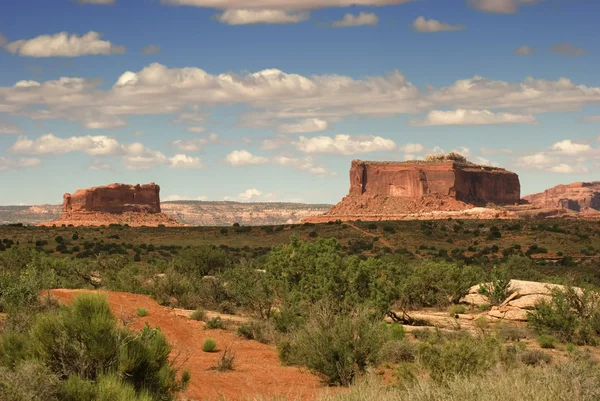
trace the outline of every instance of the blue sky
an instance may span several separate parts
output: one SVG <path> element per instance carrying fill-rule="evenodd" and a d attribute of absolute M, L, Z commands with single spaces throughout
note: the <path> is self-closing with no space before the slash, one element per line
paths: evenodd
<path fill-rule="evenodd" d="M 161 184 L 161 199 L 189 199 L 334 203 L 347 193 L 350 160 L 406 160 L 456 150 L 474 162 L 501 166 L 520 174 L 523 196 L 561 183 L 596 180 L 600 157 L 600 89 L 599 2 L 590 0 L 256 0 L 22 0 L 0 5 L 0 175 L 2 182 L 0 204 L 60 203 L 64 192 L 113 182 Z"/>

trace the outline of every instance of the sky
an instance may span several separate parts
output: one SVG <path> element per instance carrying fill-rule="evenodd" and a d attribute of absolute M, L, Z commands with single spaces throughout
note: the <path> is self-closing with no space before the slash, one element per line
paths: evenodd
<path fill-rule="evenodd" d="M 401 161 L 454 151 L 476 163 L 502 167 L 520 174 L 522 196 L 563 183 L 599 180 L 600 152 L 600 0 L 19 0 L 0 3 L 0 205 L 60 203 L 64 192 L 116 182 L 132 184 L 154 182 L 161 186 L 161 200 L 289 201 L 311 203 L 335 203 L 348 193 L 351 159 Z"/>

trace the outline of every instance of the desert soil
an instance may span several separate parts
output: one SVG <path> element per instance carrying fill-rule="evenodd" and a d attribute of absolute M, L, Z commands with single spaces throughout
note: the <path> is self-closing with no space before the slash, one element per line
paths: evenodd
<path fill-rule="evenodd" d="M 132 329 L 139 330 L 147 323 L 152 327 L 159 327 L 174 347 L 172 356 L 179 355 L 180 360 L 188 359 L 183 363 L 183 367 L 189 370 L 192 378 L 190 385 L 181 398 L 187 400 L 247 400 L 259 396 L 269 399 L 284 396 L 293 399 L 311 400 L 330 390 L 322 385 L 317 377 L 294 367 L 281 366 L 278 360 L 276 347 L 242 339 L 233 332 L 221 330 L 206 330 L 203 322 L 194 321 L 182 316 L 172 309 L 158 305 L 155 301 L 146 296 L 134 294 L 104 291 L 95 291 L 56 289 L 50 293 L 61 302 L 68 304 L 77 294 L 95 292 L 105 294 L 115 315 L 128 321 Z M 219 372 L 211 368 L 218 362 L 225 347 L 231 347 L 236 357 L 233 372 Z M 202 344 L 206 338 L 213 338 L 217 343 L 219 352 L 213 353 L 202 352 Z M 136 316 L 136 308 L 145 308 L 148 312 L 147 316 L 140 318 Z"/>

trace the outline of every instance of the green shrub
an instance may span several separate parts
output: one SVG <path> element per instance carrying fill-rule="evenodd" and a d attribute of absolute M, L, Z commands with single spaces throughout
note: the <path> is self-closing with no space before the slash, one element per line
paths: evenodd
<path fill-rule="evenodd" d="M 200 321 L 204 321 L 206 318 L 206 312 L 203 310 L 199 308 L 198 308 L 191 313 L 190 318 L 193 320 Z"/>
<path fill-rule="evenodd" d="M 493 269 L 491 282 L 484 284 L 480 284 L 478 291 L 482 295 L 486 296 L 492 305 L 500 305 L 507 297 L 511 295 L 512 291 L 510 291 L 510 279 L 506 270 L 502 269 Z"/>
<path fill-rule="evenodd" d="M 466 312 L 466 307 L 463 305 L 459 304 L 455 304 L 450 307 L 449 314 L 452 317 L 454 317 L 459 314 L 465 314 Z"/>
<path fill-rule="evenodd" d="M 390 341 L 384 344 L 380 350 L 379 361 L 382 362 L 396 363 L 407 362 L 412 362 L 415 360 L 417 351 L 415 345 L 405 340 L 396 340 L 394 341 Z"/>
<path fill-rule="evenodd" d="M 551 363 L 552 359 L 551 355 L 543 351 L 536 349 L 529 349 L 522 352 L 519 356 L 519 360 L 526 365 L 532 366 L 536 366 Z"/>
<path fill-rule="evenodd" d="M 528 324 L 537 334 L 550 334 L 565 342 L 572 342 L 576 344 L 596 344 L 600 335 L 600 293 L 585 289 L 580 293 L 571 286 L 564 289 L 552 289 L 552 301 L 539 303 L 532 312 L 528 313 Z"/>
<path fill-rule="evenodd" d="M 250 323 L 242 325 L 237 329 L 237 334 L 246 339 L 250 340 L 254 340 L 258 341 L 262 343 L 270 343 L 273 339 L 272 326 L 270 326 L 268 322 L 262 321 L 251 321 Z"/>
<path fill-rule="evenodd" d="M 492 337 L 486 337 L 477 340 L 465 332 L 460 332 L 450 337 L 445 337 L 438 333 L 435 338 L 431 336 L 427 342 L 418 344 L 418 359 L 421 365 L 427 369 L 432 379 L 441 381 L 457 375 L 471 375 L 483 372 L 495 365 L 501 360 L 503 349 L 500 343 Z"/>
<path fill-rule="evenodd" d="M 136 315 L 139 317 L 144 317 L 148 315 L 148 313 L 147 309 L 143 308 L 137 308 L 136 311 Z"/>
<path fill-rule="evenodd" d="M 342 315 L 335 313 L 335 309 L 328 306 L 318 306 L 311 311 L 306 325 L 293 334 L 287 360 L 305 366 L 312 371 L 322 376 L 324 381 L 330 384 L 349 385 L 356 376 L 365 371 L 367 366 L 375 364 L 385 340 L 386 334 L 385 329 L 378 320 L 365 311 L 355 311 Z"/>
<path fill-rule="evenodd" d="M 12 355 L 21 360 L 31 359 L 43 364 L 47 369 L 62 380 L 61 387 L 66 393 L 59 399 L 70 400 L 90 399 L 107 400 L 114 394 L 128 394 L 126 400 L 173 400 L 176 394 L 185 388 L 189 380 L 189 375 L 184 375 L 181 380 L 177 380 L 177 370 L 169 359 L 171 347 L 159 329 L 152 329 L 147 325 L 139 333 L 134 333 L 119 325 L 104 296 L 86 294 L 77 296 L 72 302 L 70 306 L 37 315 L 31 329 L 21 334 L 4 332 L 0 337 L 0 355 Z M 93 393 L 95 398 L 72 398 L 69 391 L 76 387 L 92 389 L 87 394 Z M 121 390 L 125 393 L 116 393 L 107 390 L 115 389 L 114 380 L 122 381 Z M 107 376 L 111 378 L 110 386 L 103 381 Z"/>
<path fill-rule="evenodd" d="M 224 329 L 225 327 L 224 323 L 220 317 L 214 317 L 207 320 L 205 325 L 206 329 Z"/>
<path fill-rule="evenodd" d="M 523 327 L 516 326 L 512 325 L 504 324 L 499 328 L 498 334 L 501 339 L 505 341 L 519 341 L 527 337 L 527 330 Z"/>
<path fill-rule="evenodd" d="M 555 348 L 554 342 L 555 344 L 556 339 L 550 335 L 548 335 L 542 334 L 537 337 L 537 341 L 541 348 L 547 349 L 551 349 Z"/>
<path fill-rule="evenodd" d="M 215 340 L 210 338 L 209 338 L 204 341 L 203 346 L 202 348 L 204 352 L 214 352 L 216 351 L 216 347 L 217 345 Z"/>

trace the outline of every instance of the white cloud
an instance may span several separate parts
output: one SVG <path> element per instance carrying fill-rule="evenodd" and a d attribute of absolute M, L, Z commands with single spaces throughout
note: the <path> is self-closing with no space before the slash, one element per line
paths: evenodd
<path fill-rule="evenodd" d="M 193 157 L 183 154 L 177 154 L 169 159 L 170 163 L 170 167 L 174 168 L 191 169 L 200 169 L 204 167 L 199 157 Z"/>
<path fill-rule="evenodd" d="M 570 140 L 563 140 L 563 141 L 556 143 L 552 146 L 552 150 L 561 153 L 569 155 L 575 155 L 591 151 L 591 146 L 587 144 L 583 144 L 575 143 Z"/>
<path fill-rule="evenodd" d="M 521 157 L 518 162 L 519 165 L 525 167 L 530 167 L 540 169 L 544 169 L 549 167 L 557 162 L 557 159 L 542 152 L 537 153 Z"/>
<path fill-rule="evenodd" d="M 432 19 L 427 20 L 423 16 L 419 16 L 413 23 L 413 29 L 418 32 L 426 33 L 430 33 L 448 31 L 457 31 L 464 30 L 467 26 L 463 24 L 452 25 L 445 23 Z"/>
<path fill-rule="evenodd" d="M 8 40 L 5 35 L 4 35 L 0 33 L 0 47 L 4 46 L 7 42 L 8 44 Z"/>
<path fill-rule="evenodd" d="M 207 201 L 209 197 L 205 196 L 198 196 L 194 197 L 186 196 L 182 196 L 177 194 L 173 194 L 168 196 L 165 198 L 165 201 L 183 201 L 187 200 L 200 201 Z"/>
<path fill-rule="evenodd" d="M 519 123 L 524 124 L 534 124 L 538 122 L 533 115 L 526 115 L 507 113 L 497 113 L 487 110 L 471 110 L 457 109 L 459 110 L 445 111 L 434 110 L 429 112 L 427 116 L 422 120 L 412 120 L 408 123 L 413 126 L 432 126 L 455 125 L 486 125 L 509 124 Z"/>
<path fill-rule="evenodd" d="M 141 52 L 142 55 L 150 55 L 160 53 L 161 49 L 161 48 L 159 45 L 151 44 L 142 49 Z"/>
<path fill-rule="evenodd" d="M 271 162 L 276 165 L 291 167 L 301 171 L 307 172 L 313 175 L 320 177 L 325 177 L 338 175 L 335 173 L 331 173 L 327 171 L 324 167 L 315 165 L 313 158 L 309 156 L 302 158 L 298 158 L 282 156 L 274 157 Z"/>
<path fill-rule="evenodd" d="M 179 150 L 187 152 L 195 152 L 201 150 L 205 145 L 218 142 L 218 136 L 213 133 L 207 137 L 195 138 L 183 140 L 176 140 L 171 143 L 171 145 L 178 148 Z"/>
<path fill-rule="evenodd" d="M 328 121 L 317 118 L 311 119 L 305 119 L 300 121 L 296 123 L 288 124 L 282 124 L 277 128 L 277 132 L 289 134 L 294 133 L 304 133 L 319 132 L 326 131 L 329 127 Z"/>
<path fill-rule="evenodd" d="M 419 153 L 423 151 L 425 149 L 424 146 L 418 143 L 410 143 L 412 144 L 407 144 L 399 147 L 399 151 L 410 154 Z"/>
<path fill-rule="evenodd" d="M 14 54 L 17 53 L 22 56 L 37 57 L 74 57 L 88 55 L 99 55 L 120 54 L 125 53 L 125 47 L 115 45 L 108 41 L 101 40 L 101 34 L 90 30 L 87 34 L 80 36 L 76 34 L 69 35 L 66 31 L 52 35 L 41 35 L 29 40 L 18 40 L 4 45 L 4 49 Z"/>
<path fill-rule="evenodd" d="M 168 68 L 160 64 L 154 63 L 140 71 L 123 73 L 109 90 L 100 89 L 98 81 L 79 78 L 62 78 L 45 82 L 21 81 L 10 87 L 0 87 L 0 112 L 38 120 L 60 118 L 93 125 L 97 122 L 109 122 L 114 126 L 123 126 L 124 116 L 181 114 L 176 120 L 191 126 L 203 126 L 196 121 L 205 118 L 201 111 L 222 105 L 241 104 L 252 110 L 241 117 L 242 121 L 256 121 L 257 126 L 277 126 L 291 120 L 299 121 L 315 119 L 331 122 L 350 116 L 388 117 L 406 114 L 419 114 L 446 108 L 469 110 L 485 109 L 482 113 L 525 115 L 525 121 L 531 121 L 530 115 L 541 113 L 572 111 L 600 102 L 600 87 L 576 84 L 566 78 L 552 81 L 527 78 L 521 82 L 494 81 L 480 76 L 457 81 L 448 86 L 438 88 L 429 86 L 422 92 L 397 70 L 385 75 L 358 79 L 347 76 L 331 75 L 304 76 L 271 69 L 250 73 L 242 76 L 230 73 L 212 75 L 198 68 Z M 194 122 L 182 120 L 182 112 L 194 115 Z"/>
<path fill-rule="evenodd" d="M 552 46 L 552 51 L 558 54 L 564 55 L 575 56 L 580 56 L 584 54 L 585 54 L 585 50 L 582 48 L 575 47 L 573 44 L 569 43 L 557 43 Z"/>
<path fill-rule="evenodd" d="M 248 189 L 242 193 L 239 194 L 238 197 L 244 199 L 248 200 L 254 197 L 256 197 L 262 195 L 262 192 L 255 188 L 251 188 L 253 189 Z"/>
<path fill-rule="evenodd" d="M 492 161 L 486 158 L 484 158 L 480 156 L 476 156 L 473 161 L 475 163 L 480 165 L 497 167 L 499 166 L 498 163 Z"/>
<path fill-rule="evenodd" d="M 15 143 L 9 148 L 9 152 L 17 154 L 35 155 L 62 154 L 74 152 L 82 152 L 93 156 L 118 157 L 127 170 L 145 170 L 160 165 L 168 165 L 174 168 L 201 168 L 202 165 L 199 158 L 178 154 L 171 158 L 167 158 L 163 153 L 145 147 L 142 143 L 136 142 L 129 144 L 121 144 L 114 138 L 103 136 L 84 136 L 64 138 L 59 138 L 52 134 L 45 134 L 34 140 L 24 136 L 19 137 Z M 103 162 L 96 159 L 91 165 L 100 166 Z"/>
<path fill-rule="evenodd" d="M 534 5 L 544 0 L 467 0 L 468 4 L 472 7 L 481 11 L 492 13 L 507 14 L 511 14 L 517 12 L 519 6 L 524 5 Z"/>
<path fill-rule="evenodd" d="M 256 156 L 252 154 L 246 150 L 235 150 L 227 155 L 225 159 L 227 163 L 233 166 L 238 166 L 253 165 L 264 164 L 268 162 L 268 158 L 260 156 Z"/>
<path fill-rule="evenodd" d="M 360 12 L 357 16 L 349 13 L 345 14 L 342 20 L 334 21 L 332 25 L 334 27 L 352 27 L 368 25 L 371 26 L 377 26 L 379 20 L 376 14 L 364 12 Z"/>
<path fill-rule="evenodd" d="M 34 167 L 41 165 L 41 161 L 36 158 L 25 158 L 15 159 L 0 157 L 0 171 L 4 171 L 14 169 Z"/>
<path fill-rule="evenodd" d="M 521 46 L 519 46 L 515 51 L 516 54 L 523 55 L 530 55 L 536 52 L 535 48 L 530 46 L 524 45 Z"/>
<path fill-rule="evenodd" d="M 352 137 L 348 135 L 337 135 L 334 137 L 322 136 L 310 138 L 301 136 L 298 141 L 294 143 L 297 149 L 305 153 L 332 153 L 346 155 L 352 155 L 362 153 L 381 151 L 388 151 L 396 149 L 396 145 L 393 140 L 384 138 L 377 136 L 356 136 Z"/>
<path fill-rule="evenodd" d="M 470 148 L 469 148 L 462 146 L 452 150 L 452 152 L 457 153 L 461 155 L 466 157 L 470 156 L 471 153 Z"/>
<path fill-rule="evenodd" d="M 116 4 L 116 0 L 77 0 L 78 3 L 83 4 L 102 5 L 112 5 Z"/>
<path fill-rule="evenodd" d="M 587 167 L 581 164 L 571 165 L 563 163 L 550 167 L 550 171 L 557 173 L 566 174 L 586 173 L 589 172 L 589 171 Z"/>
<path fill-rule="evenodd" d="M 34 155 L 49 154 L 61 154 L 78 151 L 93 155 L 110 155 L 115 154 L 121 150 L 121 146 L 116 139 L 105 136 L 85 136 L 65 138 L 61 138 L 57 137 L 52 134 L 43 135 L 34 141 L 25 136 L 21 136 L 8 150 L 13 153 Z"/>
<path fill-rule="evenodd" d="M 249 9 L 228 9 L 218 16 L 218 20 L 223 23 L 230 25 L 266 24 L 294 24 L 308 19 L 309 15 L 305 12 L 292 12 L 283 10 L 271 9 L 263 9 L 259 10 Z"/>
<path fill-rule="evenodd" d="M 161 0 L 162 4 L 179 6 L 183 5 L 210 8 L 219 9 L 269 9 L 292 10 L 307 10 L 332 7 L 367 6 L 380 6 L 404 4 L 415 0 L 254 0 L 250 1 L 246 0 Z"/>

